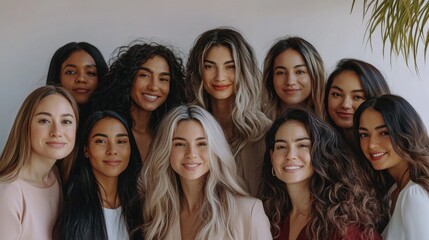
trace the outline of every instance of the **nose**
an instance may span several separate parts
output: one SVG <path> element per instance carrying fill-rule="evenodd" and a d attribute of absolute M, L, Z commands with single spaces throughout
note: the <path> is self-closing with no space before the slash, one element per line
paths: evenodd
<path fill-rule="evenodd" d="M 62 134 L 61 125 L 60 127 L 57 123 L 53 123 L 50 130 L 50 136 L 54 137 L 58 137 L 62 136 Z"/>
<path fill-rule="evenodd" d="M 87 81 L 86 77 L 84 73 L 80 71 L 78 71 L 76 79 L 77 84 L 78 83 L 87 83 Z"/>
<path fill-rule="evenodd" d="M 343 99 L 341 107 L 344 109 L 348 109 L 352 108 L 352 100 L 350 96 L 347 96 Z"/>
<path fill-rule="evenodd" d="M 296 84 L 297 82 L 297 77 L 293 74 L 286 74 L 286 80 L 285 82 L 287 86 L 292 86 Z"/>
<path fill-rule="evenodd" d="M 158 89 L 158 82 L 160 81 L 155 78 L 151 78 L 149 81 L 148 86 L 147 84 L 148 90 L 154 91 L 157 91 Z"/>
<path fill-rule="evenodd" d="M 187 150 L 186 156 L 187 158 L 191 158 L 192 159 L 197 157 L 197 155 L 195 147 L 189 146 Z"/>
<path fill-rule="evenodd" d="M 378 140 L 376 136 L 372 135 L 370 135 L 369 138 L 368 145 L 369 149 L 377 149 L 378 145 Z"/>
<path fill-rule="evenodd" d="M 291 148 L 286 154 L 286 160 L 291 161 L 291 160 L 295 160 L 296 158 L 296 151 L 295 153 L 294 149 Z"/>
<path fill-rule="evenodd" d="M 216 71 L 215 76 L 215 80 L 219 82 L 225 80 L 225 71 L 221 68 L 217 68 Z"/>
<path fill-rule="evenodd" d="M 110 155 L 117 155 L 118 153 L 116 146 L 112 141 L 108 141 L 108 145 L 107 154 Z"/>

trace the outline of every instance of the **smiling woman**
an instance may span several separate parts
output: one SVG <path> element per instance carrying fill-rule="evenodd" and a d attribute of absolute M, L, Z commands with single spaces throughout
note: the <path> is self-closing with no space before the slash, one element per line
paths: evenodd
<path fill-rule="evenodd" d="M 183 102 L 183 80 L 184 76 L 182 62 L 173 48 L 154 43 L 147 43 L 136 41 L 127 46 L 120 47 L 116 49 L 116 56 L 112 61 L 109 72 L 106 77 L 107 83 L 103 86 L 96 98 L 96 110 L 113 110 L 125 117 L 132 129 L 143 161 L 145 160 L 153 134 L 157 125 L 167 111 L 173 107 Z"/>
<path fill-rule="evenodd" d="M 78 156 L 69 183 L 66 185 L 64 207 L 55 227 L 56 239 L 124 239 L 142 239 L 142 235 L 139 231 L 131 232 L 142 223 L 141 214 L 141 204 L 136 196 L 137 186 L 137 176 L 141 167 L 140 157 L 131 129 L 125 119 L 113 111 L 98 111 L 89 116 L 84 126 Z"/>
<path fill-rule="evenodd" d="M 3 237 L 9 239 L 52 239 L 53 224 L 58 216 L 58 211 L 61 204 L 60 175 L 65 183 L 68 178 L 73 158 L 72 150 L 75 144 L 75 138 L 78 121 L 78 108 L 71 95 L 62 88 L 51 86 L 45 86 L 35 90 L 26 98 L 19 111 L 0 159 L 0 231 Z M 59 169 L 54 165 L 58 163 Z"/>
<path fill-rule="evenodd" d="M 143 217 L 145 221 L 141 227 L 145 239 L 181 239 L 185 240 L 194 239 L 198 240 L 213 239 L 246 239 L 267 240 L 272 239 L 269 229 L 269 222 L 263 210 L 261 201 L 248 195 L 241 186 L 236 174 L 236 163 L 220 126 L 213 116 L 201 107 L 193 105 L 183 105 L 172 109 L 161 122 L 150 149 L 148 157 L 140 176 L 141 192 L 144 202 Z"/>

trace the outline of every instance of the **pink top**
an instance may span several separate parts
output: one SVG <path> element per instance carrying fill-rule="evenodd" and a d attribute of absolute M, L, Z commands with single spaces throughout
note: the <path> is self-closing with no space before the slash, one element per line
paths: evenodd
<path fill-rule="evenodd" d="M 61 192 L 58 180 L 52 186 L 45 188 L 36 187 L 18 177 L 16 180 L 10 183 L 0 183 L 0 239 L 7 239 L 13 240 L 17 239 L 48 240 L 52 239 L 52 235 L 53 227 L 58 216 L 59 206 L 61 199 Z"/>

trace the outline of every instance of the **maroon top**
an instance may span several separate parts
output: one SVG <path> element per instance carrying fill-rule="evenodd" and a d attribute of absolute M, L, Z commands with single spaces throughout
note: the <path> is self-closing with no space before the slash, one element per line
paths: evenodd
<path fill-rule="evenodd" d="M 331 239 L 334 240 L 365 240 L 367 239 L 362 236 L 361 237 L 362 230 L 357 226 L 355 225 L 351 225 L 347 227 L 345 236 L 343 237 L 339 236 L 338 232 L 336 230 Z M 277 238 L 274 239 L 276 240 L 289 240 L 290 223 L 290 219 L 288 216 L 285 220 L 281 230 L 280 236 Z M 300 232 L 296 240 L 308 240 L 308 239 L 306 235 L 307 224 Z M 382 240 L 381 236 L 377 233 L 374 237 L 373 239 L 376 240 Z"/>

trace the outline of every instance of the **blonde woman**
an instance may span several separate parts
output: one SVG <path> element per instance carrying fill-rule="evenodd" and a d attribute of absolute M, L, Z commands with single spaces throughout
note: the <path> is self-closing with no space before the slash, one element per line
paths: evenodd
<path fill-rule="evenodd" d="M 261 74 L 257 66 L 253 50 L 240 33 L 230 28 L 216 28 L 202 33 L 197 39 L 189 55 L 187 66 L 187 73 L 185 78 L 188 101 L 201 106 L 208 110 L 219 122 L 223 130 L 235 156 L 238 167 L 238 173 L 245 181 L 246 188 L 250 191 L 251 195 L 257 195 L 261 177 L 261 167 L 264 150 L 263 137 L 271 122 L 262 111 L 261 101 L 263 93 Z"/>
<path fill-rule="evenodd" d="M 268 219 L 264 212 L 261 201 L 255 198 L 250 197 L 237 181 L 235 161 L 227 142 L 219 125 L 210 113 L 200 107 L 192 105 L 184 105 L 172 109 L 161 122 L 152 144 L 141 175 L 142 191 L 145 200 L 143 214 L 144 223 L 142 227 L 145 239 L 255 239 L 272 239 Z"/>
<path fill-rule="evenodd" d="M 26 98 L 19 111 L 0 159 L 0 231 L 3 239 L 25 239 L 46 240 L 52 239 L 52 230 L 57 217 L 62 198 L 60 175 L 64 181 L 68 179 L 73 158 L 71 153 L 75 144 L 75 138 L 78 121 L 78 108 L 72 96 L 61 87 L 45 86 L 35 90 Z M 58 162 L 59 172 L 56 166 Z"/>

